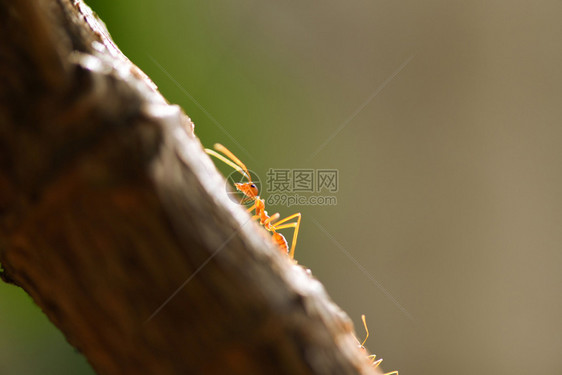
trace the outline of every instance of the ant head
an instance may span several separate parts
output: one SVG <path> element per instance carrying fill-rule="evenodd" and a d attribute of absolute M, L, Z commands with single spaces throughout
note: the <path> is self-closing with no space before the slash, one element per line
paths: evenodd
<path fill-rule="evenodd" d="M 236 188 L 240 191 L 246 196 L 250 198 L 255 198 L 258 196 L 259 192 L 257 186 L 252 182 L 248 182 L 246 183 L 235 183 Z"/>

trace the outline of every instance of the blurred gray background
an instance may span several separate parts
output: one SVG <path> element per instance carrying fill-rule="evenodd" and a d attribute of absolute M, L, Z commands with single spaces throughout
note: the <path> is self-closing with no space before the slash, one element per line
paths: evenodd
<path fill-rule="evenodd" d="M 366 346 L 383 359 L 385 370 L 399 369 L 400 374 L 562 374 L 562 303 L 561 299 L 562 271 L 562 70 L 562 1 L 412 1 L 363 0 L 311 2 L 274 0 L 223 2 L 201 1 L 88 1 L 99 15 L 124 53 L 153 79 L 170 102 L 180 104 L 196 124 L 195 132 L 205 146 L 223 142 L 265 181 L 268 169 L 338 169 L 340 189 L 335 194 L 337 206 L 267 206 L 270 213 L 278 211 L 284 216 L 302 211 L 303 219 L 295 257 L 323 282 L 330 295 L 354 319 L 359 338 L 364 336 L 359 316 L 366 313 L 371 335 Z M 70 347 L 25 294 L 12 286 L 0 285 L 0 374 L 92 374 L 84 359 Z"/>

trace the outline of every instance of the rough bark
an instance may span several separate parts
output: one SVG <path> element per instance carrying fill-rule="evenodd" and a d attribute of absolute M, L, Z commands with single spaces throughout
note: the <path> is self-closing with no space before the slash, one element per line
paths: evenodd
<path fill-rule="evenodd" d="M 319 282 L 276 250 L 267 233 L 226 197 L 223 180 L 193 134 L 193 124 L 178 106 L 171 105 L 158 93 L 154 84 L 116 48 L 100 20 L 79 0 L 0 0 L 0 256 L 4 279 L 22 287 L 75 347 L 82 351 L 98 374 L 376 374 L 357 348 L 349 318 L 330 301 Z"/>

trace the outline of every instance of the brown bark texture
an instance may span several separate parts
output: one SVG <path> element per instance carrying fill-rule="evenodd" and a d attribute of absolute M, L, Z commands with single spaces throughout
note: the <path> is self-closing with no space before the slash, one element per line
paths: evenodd
<path fill-rule="evenodd" d="M 349 318 L 327 296 L 321 284 L 305 270 L 276 249 L 266 231 L 253 222 L 243 208 L 232 203 L 225 194 L 224 181 L 194 135 L 192 123 L 179 107 L 170 104 L 159 94 L 154 84 L 117 49 L 102 23 L 81 0 L 0 0 L 0 259 L 3 279 L 24 288 L 68 340 L 85 355 L 98 374 L 377 374 L 357 348 Z"/>

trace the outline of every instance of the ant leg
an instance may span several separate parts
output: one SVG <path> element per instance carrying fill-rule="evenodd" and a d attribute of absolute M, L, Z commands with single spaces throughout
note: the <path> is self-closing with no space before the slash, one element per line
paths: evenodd
<path fill-rule="evenodd" d="M 382 374 L 385 375 L 399 375 L 399 372 L 397 371 L 393 371 L 388 373 Z"/>
<path fill-rule="evenodd" d="M 253 211 L 256 207 L 256 202 L 253 202 L 255 203 L 246 210 L 248 213 L 249 213 Z"/>
<path fill-rule="evenodd" d="M 276 213 L 264 221 L 263 225 L 265 226 L 271 222 L 278 219 L 280 216 L 280 214 L 278 213 Z"/>
<path fill-rule="evenodd" d="M 253 204 L 253 205 L 246 210 L 246 212 L 250 213 L 254 210 L 256 209 L 256 203 Z M 252 214 L 251 220 L 259 219 L 259 215 L 255 214 L 253 216 Z"/>
<path fill-rule="evenodd" d="M 382 358 L 378 360 L 374 361 L 375 358 L 373 358 L 372 366 L 375 368 L 376 368 L 380 365 L 383 360 Z"/>
<path fill-rule="evenodd" d="M 285 218 L 273 224 L 272 227 L 276 230 L 284 229 L 289 228 L 295 228 L 291 247 L 289 254 L 290 258 L 294 260 L 294 254 L 301 220 L 301 213 L 296 213 Z M 282 224 L 293 219 L 297 217 L 297 221 L 292 223 L 286 224 Z"/>
<path fill-rule="evenodd" d="M 369 358 L 371 362 L 371 366 L 373 366 L 373 368 L 377 368 L 381 363 L 383 360 L 382 358 L 375 360 L 376 359 L 376 355 L 374 354 L 370 355 L 367 357 Z"/>

